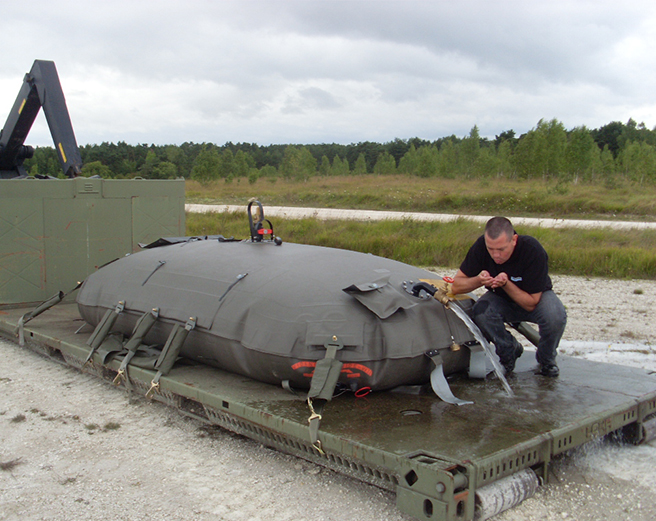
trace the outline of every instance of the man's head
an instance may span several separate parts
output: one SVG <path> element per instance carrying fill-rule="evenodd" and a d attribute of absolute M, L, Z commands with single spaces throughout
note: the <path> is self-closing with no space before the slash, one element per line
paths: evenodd
<path fill-rule="evenodd" d="M 498 216 L 491 219 L 486 224 L 484 237 L 487 250 L 490 255 L 496 264 L 502 264 L 508 261 L 514 251 L 517 241 L 518 236 L 515 232 L 511 222 L 507 218 Z"/>

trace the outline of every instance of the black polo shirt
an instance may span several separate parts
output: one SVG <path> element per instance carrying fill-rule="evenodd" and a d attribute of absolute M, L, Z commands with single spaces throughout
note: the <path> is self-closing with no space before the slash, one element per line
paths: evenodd
<path fill-rule="evenodd" d="M 483 270 L 488 271 L 492 277 L 496 277 L 499 273 L 505 272 L 511 281 L 521 289 L 530 294 L 538 293 L 552 289 L 552 283 L 548 273 L 548 255 L 542 246 L 535 238 L 525 235 L 519 235 L 515 248 L 510 258 L 504 264 L 496 264 L 488 252 L 485 243 L 484 234 L 473 244 L 459 268 L 466 276 L 471 277 L 478 275 Z M 495 292 L 502 296 L 509 298 L 502 288 L 498 288 Z"/>

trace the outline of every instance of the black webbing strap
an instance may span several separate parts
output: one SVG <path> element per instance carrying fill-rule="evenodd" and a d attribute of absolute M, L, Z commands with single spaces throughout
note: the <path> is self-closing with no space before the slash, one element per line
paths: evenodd
<path fill-rule="evenodd" d="M 136 323 L 131 336 L 125 344 L 125 348 L 128 352 L 124 357 L 117 374 L 113 382 L 115 385 L 119 385 L 122 378 L 129 382 L 126 374 L 127 366 L 139 348 L 143 339 L 157 320 L 159 315 L 159 308 L 153 308 L 141 316 Z"/>
<path fill-rule="evenodd" d="M 307 400 L 311 414 L 308 419 L 311 443 L 318 451 L 323 452 L 318 435 L 322 412 L 326 402 L 332 399 L 336 385 L 340 375 L 342 366 L 342 362 L 335 358 L 338 351 L 342 349 L 343 345 L 335 335 L 331 340 L 325 343 L 326 353 L 325 357 L 317 362 L 313 374 Z"/>
<path fill-rule="evenodd" d="M 91 348 L 84 363 L 85 366 L 90 361 L 94 353 L 102 343 L 110 332 L 116 321 L 116 320 L 125 307 L 125 301 L 120 301 L 112 311 L 110 308 L 99 322 L 86 343 L 91 347 Z"/>
<path fill-rule="evenodd" d="M 158 371 L 151 382 L 151 386 L 145 397 L 150 398 L 159 388 L 159 381 L 162 376 L 168 374 L 177 359 L 183 344 L 187 337 L 190 331 L 194 329 L 196 325 L 196 317 L 190 317 L 184 327 L 176 323 L 172 329 L 159 357 L 154 368 Z"/>
<path fill-rule="evenodd" d="M 435 349 L 427 353 L 435 365 L 435 367 L 432 371 L 430 376 L 431 386 L 436 395 L 445 402 L 456 405 L 460 405 L 473 404 L 474 402 L 457 398 L 452 392 L 444 374 L 443 365 L 443 361 L 439 350 Z"/>
<path fill-rule="evenodd" d="M 164 261 L 160 260 L 159 262 L 158 260 L 158 265 L 156 266 L 142 283 L 142 285 L 143 287 L 146 283 L 153 275 L 156 271 L 166 264 L 166 261 Z"/>
<path fill-rule="evenodd" d="M 78 282 L 76 286 L 67 293 L 60 291 L 50 298 L 40 304 L 33 310 L 25 314 L 20 317 L 14 331 L 19 337 L 19 345 L 24 347 L 24 325 L 44 312 L 60 302 L 69 294 L 78 289 L 82 284 L 82 282 Z"/>

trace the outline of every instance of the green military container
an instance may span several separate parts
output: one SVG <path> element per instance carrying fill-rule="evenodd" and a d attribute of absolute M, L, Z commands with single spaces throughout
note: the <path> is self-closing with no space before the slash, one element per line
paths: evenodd
<path fill-rule="evenodd" d="M 100 266 L 139 249 L 139 243 L 148 243 L 164 236 L 180 236 L 185 234 L 184 191 L 184 180 L 122 180 L 78 177 L 73 179 L 8 179 L 0 181 L 0 304 L 40 302 L 60 291 L 68 292 Z"/>

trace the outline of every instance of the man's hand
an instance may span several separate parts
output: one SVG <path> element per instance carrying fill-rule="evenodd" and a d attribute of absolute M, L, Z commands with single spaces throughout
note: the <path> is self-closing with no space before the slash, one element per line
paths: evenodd
<path fill-rule="evenodd" d="M 454 295 L 471 292 L 483 286 L 491 289 L 502 288 L 513 301 L 528 311 L 532 311 L 537 305 L 540 300 L 542 293 L 529 294 L 521 289 L 508 279 L 508 275 L 504 272 L 500 273 L 497 277 L 492 277 L 488 271 L 484 270 L 474 277 L 468 277 L 459 269 L 454 278 L 451 290 Z"/>
<path fill-rule="evenodd" d="M 451 290 L 453 294 L 459 294 L 468 293 L 482 286 L 488 287 L 494 279 L 486 270 L 481 271 L 477 276 L 469 277 L 460 270 L 458 270 L 454 278 Z"/>
<path fill-rule="evenodd" d="M 499 274 L 494 278 L 491 278 L 490 282 L 485 286 L 493 289 L 505 287 L 508 282 L 508 278 L 507 273 L 503 272 Z"/>
<path fill-rule="evenodd" d="M 452 290 L 453 294 L 468 293 L 482 286 L 492 289 L 505 286 L 508 280 L 507 274 L 503 273 L 500 274 L 496 277 L 492 277 L 488 271 L 484 270 L 474 277 L 467 277 L 462 271 L 458 270 L 457 274 L 455 275 Z"/>
<path fill-rule="evenodd" d="M 477 278 L 479 283 L 479 287 L 482 286 L 488 287 L 492 284 L 493 278 L 489 273 L 488 271 L 484 270 L 479 273 L 479 275 L 475 278 Z"/>
<path fill-rule="evenodd" d="M 542 293 L 529 294 L 521 289 L 509 280 L 508 276 L 504 271 L 493 278 L 489 276 L 489 283 L 485 287 L 492 289 L 502 288 L 513 301 L 523 308 L 530 312 L 535 309 L 541 298 Z M 480 272 L 482 274 L 488 272 Z"/>

